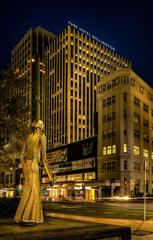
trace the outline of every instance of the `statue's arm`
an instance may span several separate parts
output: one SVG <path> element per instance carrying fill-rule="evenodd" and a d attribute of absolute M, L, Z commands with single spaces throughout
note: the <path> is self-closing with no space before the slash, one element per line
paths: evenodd
<path fill-rule="evenodd" d="M 41 138 L 41 146 L 42 156 L 45 168 L 48 175 L 50 181 L 52 181 L 52 175 L 50 171 L 48 161 L 46 155 L 46 139 L 45 135 L 42 135 Z"/>

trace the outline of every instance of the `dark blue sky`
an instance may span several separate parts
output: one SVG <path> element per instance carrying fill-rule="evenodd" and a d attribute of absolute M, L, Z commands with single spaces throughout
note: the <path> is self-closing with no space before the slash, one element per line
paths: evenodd
<path fill-rule="evenodd" d="M 91 1 L 78 0 L 74 1 L 67 0 L 59 1 L 52 0 L 48 1 L 44 0 L 11 1 L 5 0 L 0 11 L 0 25 L 1 29 L 0 46 L 0 69 L 4 68 L 7 64 L 10 64 L 11 54 L 11 50 L 31 26 L 33 28 L 39 25 L 55 33 L 61 32 L 67 24 L 69 20 L 77 25 L 115 48 L 117 52 L 131 61 L 133 70 L 144 80 L 153 87 L 153 7 L 151 1 L 144 0 L 138 1 L 134 0 L 122 1 L 97 0 Z"/>

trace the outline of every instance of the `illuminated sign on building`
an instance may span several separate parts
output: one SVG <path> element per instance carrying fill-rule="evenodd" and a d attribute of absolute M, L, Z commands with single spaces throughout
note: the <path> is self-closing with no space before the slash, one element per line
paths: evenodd
<path fill-rule="evenodd" d="M 100 43 L 104 45 L 104 46 L 109 48 L 114 51 L 115 51 L 115 48 L 101 40 L 95 36 L 91 34 L 85 30 L 79 27 L 75 24 L 70 21 L 67 23 L 79 31 L 88 36 L 94 40 L 95 40 Z"/>
<path fill-rule="evenodd" d="M 67 149 L 65 148 L 66 149 L 62 149 L 54 151 L 49 153 L 48 156 L 50 160 L 50 163 L 62 162 L 66 162 L 67 160 Z"/>
<path fill-rule="evenodd" d="M 82 154 L 83 156 L 87 156 L 91 154 L 92 156 L 93 150 L 93 142 L 91 141 L 90 143 L 88 142 L 82 145 L 83 150 L 82 148 Z"/>

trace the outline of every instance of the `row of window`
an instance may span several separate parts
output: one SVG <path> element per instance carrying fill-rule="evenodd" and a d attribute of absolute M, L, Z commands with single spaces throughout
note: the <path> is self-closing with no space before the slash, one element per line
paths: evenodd
<path fill-rule="evenodd" d="M 116 113 L 114 112 L 113 111 L 111 115 L 109 114 L 103 116 L 103 123 L 109 122 L 116 119 Z"/>
<path fill-rule="evenodd" d="M 103 147 L 103 155 L 108 155 L 117 153 L 116 152 L 116 145 L 111 145 L 113 146 L 107 146 Z"/>
<path fill-rule="evenodd" d="M 112 129 L 112 132 L 111 130 L 107 130 L 103 131 L 103 140 L 108 139 L 112 137 L 115 137 L 116 135 L 116 129 Z"/>
<path fill-rule="evenodd" d="M 128 84 L 128 83 L 132 85 L 133 87 L 134 83 L 134 79 L 130 78 L 127 76 L 123 76 L 116 78 L 109 82 L 107 82 L 107 83 L 100 86 L 99 85 L 98 92 L 99 93 L 101 93 L 114 88 L 115 87 L 116 87 L 121 84 Z"/>
<path fill-rule="evenodd" d="M 103 99 L 103 108 L 108 107 L 106 106 L 111 106 L 112 104 L 116 102 L 116 96 L 113 96 L 106 99 Z M 136 97 L 134 97 L 134 104 L 135 106 L 140 107 L 140 99 L 139 99 Z M 144 112 L 148 113 L 149 111 L 149 106 L 147 104 L 143 103 L 143 108 Z M 135 122 L 136 120 L 139 121 L 140 119 L 140 118 L 139 114 L 135 113 L 134 114 Z M 127 93 L 123 93 L 123 101 L 126 102 L 127 100 Z M 153 108 L 151 111 L 151 115 L 153 116 Z"/>
<path fill-rule="evenodd" d="M 111 162 L 103 163 L 102 167 L 102 171 L 105 172 L 111 172 L 115 170 L 116 170 L 116 162 L 114 161 Z"/>
<path fill-rule="evenodd" d="M 102 165 L 102 171 L 105 172 L 111 172 L 116 170 L 116 162 L 114 161 L 110 162 L 104 163 Z M 140 162 L 134 162 L 134 171 L 136 172 L 140 172 L 141 168 L 141 166 Z M 124 171 L 128 170 L 128 161 L 126 160 L 124 160 L 123 165 L 123 170 L 126 170 Z M 152 174 L 153 172 L 153 166 L 152 168 Z"/>
<path fill-rule="evenodd" d="M 111 145 L 113 146 L 107 146 L 103 147 L 103 155 L 108 155 L 117 153 L 116 152 L 116 145 Z M 133 147 L 133 153 L 136 155 L 140 155 L 140 147 L 135 145 Z M 147 149 L 143 149 L 143 157 L 148 158 L 149 156 L 149 151 Z M 124 144 L 123 147 L 123 152 L 126 153 L 127 153 L 127 144 Z M 153 159 L 153 151 L 151 154 L 151 158 Z"/>
<path fill-rule="evenodd" d="M 115 104 L 116 100 L 116 96 L 111 96 L 113 97 L 110 97 L 106 99 L 103 100 L 103 108 L 105 108 L 107 106 L 112 106 L 110 105 Z"/>
<path fill-rule="evenodd" d="M 115 87 L 119 86 L 121 84 L 130 84 L 132 86 L 139 85 L 139 89 L 138 89 L 141 94 L 145 93 L 147 96 L 149 100 L 153 101 L 153 94 L 147 90 L 142 86 L 138 84 L 136 84 L 137 82 L 132 78 L 128 76 L 121 76 L 119 77 L 118 77 L 105 84 L 99 86 L 98 89 L 98 93 L 101 93 L 106 91 L 107 90 L 113 89 Z M 139 101 L 138 101 L 136 102 L 134 103 L 139 106 Z"/>

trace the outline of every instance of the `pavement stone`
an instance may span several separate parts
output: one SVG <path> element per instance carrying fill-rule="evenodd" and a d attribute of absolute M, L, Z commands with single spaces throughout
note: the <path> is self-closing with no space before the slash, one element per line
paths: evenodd
<path fill-rule="evenodd" d="M 46 213 L 46 216 L 63 218 L 68 219 L 73 219 L 81 221 L 93 222 L 98 223 L 104 224 L 108 224 L 120 226 L 131 227 L 132 233 L 132 240 L 153 240 L 153 221 L 132 220 L 124 219 L 103 218 L 97 217 L 90 217 L 75 215 L 66 214 L 54 213 Z"/>
<path fill-rule="evenodd" d="M 132 240 L 153 240 L 153 234 L 150 235 L 149 233 L 149 235 L 141 236 L 132 235 Z"/>
<path fill-rule="evenodd" d="M 21 226 L 17 224 L 13 224 L 13 219 L 11 218 L 5 219 L 7 218 L 0 218 L 0 240 L 11 240 L 10 236 L 13 234 L 25 234 L 29 232 L 29 229 L 33 232 L 39 231 L 41 235 L 41 233 L 48 230 L 58 230 L 60 225 L 60 228 L 65 228 L 65 226 L 74 227 L 87 226 L 89 227 L 96 223 L 97 224 L 104 224 L 122 226 L 127 227 L 131 227 L 132 233 L 132 240 L 153 240 L 153 221 L 130 220 L 124 219 L 98 218 L 100 217 L 90 217 L 74 215 L 66 214 L 54 213 L 46 212 L 45 215 L 45 223 L 41 225 L 31 227 L 27 226 Z M 18 240 L 17 237 L 16 240 Z"/>
<path fill-rule="evenodd" d="M 130 229 L 129 229 L 118 226 L 113 226 L 109 224 L 105 224 L 93 222 L 86 222 L 78 220 L 72 219 L 66 219 L 58 217 L 59 218 L 51 217 L 45 217 L 45 222 L 42 224 L 31 226 L 24 225 L 13 223 L 13 219 L 11 218 L 8 219 L 0 218 L 0 240 L 48 240 L 52 239 L 53 240 L 57 239 L 59 240 L 63 239 L 68 240 L 74 240 L 83 239 L 84 239 L 85 235 L 87 240 L 88 239 L 92 236 L 96 239 L 103 238 L 107 239 L 113 236 L 114 233 L 127 234 L 127 237 Z"/>

